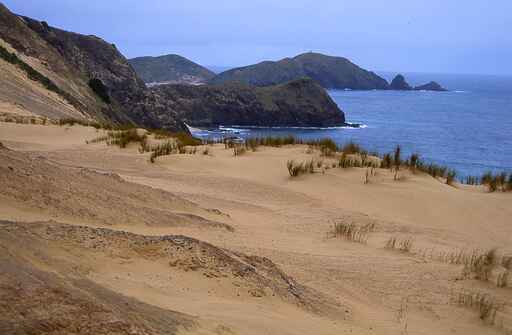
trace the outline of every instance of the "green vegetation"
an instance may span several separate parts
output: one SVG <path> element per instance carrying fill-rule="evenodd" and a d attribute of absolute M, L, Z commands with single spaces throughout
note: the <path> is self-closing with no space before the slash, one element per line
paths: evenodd
<path fill-rule="evenodd" d="M 89 80 L 88 84 L 91 89 L 101 98 L 101 100 L 107 104 L 111 104 L 110 96 L 107 88 L 100 79 L 96 78 L 94 78 Z"/>

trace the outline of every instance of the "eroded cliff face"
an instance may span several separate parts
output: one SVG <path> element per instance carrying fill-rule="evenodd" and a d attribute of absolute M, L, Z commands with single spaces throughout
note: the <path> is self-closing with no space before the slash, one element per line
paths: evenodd
<path fill-rule="evenodd" d="M 177 111 L 174 117 L 196 127 L 211 127 L 221 125 L 263 126 L 293 126 L 316 127 L 339 126 L 345 123 L 344 114 L 332 100 L 322 87 L 310 79 L 301 79 L 284 84 L 260 88 L 238 83 L 210 86 L 162 85 L 151 89 L 157 97 L 154 101 L 160 103 L 158 117 L 166 125 L 166 110 Z"/>

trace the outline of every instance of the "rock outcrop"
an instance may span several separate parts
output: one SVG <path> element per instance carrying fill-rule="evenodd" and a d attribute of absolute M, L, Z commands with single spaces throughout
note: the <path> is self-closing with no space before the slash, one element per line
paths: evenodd
<path fill-rule="evenodd" d="M 135 70 L 140 78 L 146 83 L 151 84 L 167 83 L 168 84 L 188 84 L 193 85 L 204 84 L 215 76 L 213 72 L 202 66 L 193 62 L 182 56 L 173 54 L 156 57 L 140 57 L 129 59 L 129 62 Z"/>
<path fill-rule="evenodd" d="M 229 70 L 222 73 L 213 78 L 212 83 L 223 83 L 233 81 L 237 81 L 246 83 L 257 86 L 266 86 L 279 84 L 304 77 L 309 77 L 319 83 L 322 87 L 330 89 L 353 89 L 358 90 L 387 89 L 389 85 L 386 80 L 372 72 L 362 69 L 345 58 L 329 56 L 316 53 L 305 53 L 292 58 L 286 58 L 276 62 L 271 61 L 267 61 L 257 64 Z"/>
<path fill-rule="evenodd" d="M 399 74 L 392 80 L 392 81 L 389 88 L 392 90 L 401 90 L 405 91 L 412 90 L 412 88 L 406 81 L 403 75 Z"/>
<path fill-rule="evenodd" d="M 417 86 L 413 89 L 416 90 L 433 91 L 444 92 L 442 91 L 447 91 L 447 89 L 443 88 L 440 84 L 434 81 L 432 81 L 428 83 L 423 85 Z"/>
<path fill-rule="evenodd" d="M 167 110 L 178 111 L 175 117 L 193 126 L 200 127 L 214 127 L 220 125 L 264 126 L 293 126 L 318 127 L 339 126 L 345 124 L 345 118 L 343 113 L 320 85 L 310 79 L 304 78 L 283 84 L 265 87 L 255 87 L 241 83 L 228 83 L 220 85 L 197 86 L 179 85 L 160 85 L 152 88 L 155 98 L 152 102 L 152 107 L 164 126 L 166 126 Z"/>

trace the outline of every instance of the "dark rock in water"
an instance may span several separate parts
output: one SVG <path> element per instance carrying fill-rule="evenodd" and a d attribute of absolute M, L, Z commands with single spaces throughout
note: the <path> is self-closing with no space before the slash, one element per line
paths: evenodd
<path fill-rule="evenodd" d="M 267 127 L 279 126 L 286 127 L 320 127 L 341 126 L 345 125 L 345 118 L 343 113 L 322 87 L 311 79 L 304 78 L 283 84 L 265 87 L 256 87 L 241 83 L 228 83 L 221 85 L 205 85 L 201 86 L 179 85 L 160 85 L 152 88 L 154 97 L 152 109 L 156 110 L 156 116 L 165 125 L 169 109 L 176 111 L 175 117 L 192 126 L 206 128 L 222 125 L 256 126 Z"/>
<path fill-rule="evenodd" d="M 390 88 L 392 90 L 401 90 L 405 91 L 414 89 L 406 82 L 406 81 L 403 75 L 399 74 L 391 81 Z"/>
<path fill-rule="evenodd" d="M 432 81 L 428 83 L 423 85 L 417 86 L 413 89 L 416 90 L 435 91 L 441 91 L 439 92 L 446 91 L 448 90 L 444 88 L 440 85 L 440 84 L 434 81 Z"/>
<path fill-rule="evenodd" d="M 222 73 L 213 78 L 211 82 L 215 84 L 235 81 L 242 82 L 256 86 L 267 86 L 279 84 L 305 77 L 308 77 L 318 82 L 323 88 L 338 89 L 370 90 L 375 89 L 388 89 L 388 82 L 374 73 L 361 68 L 347 59 L 342 57 L 335 57 L 311 52 L 299 55 L 293 58 L 286 58 L 279 61 L 266 61 L 253 65 L 229 70 Z"/>

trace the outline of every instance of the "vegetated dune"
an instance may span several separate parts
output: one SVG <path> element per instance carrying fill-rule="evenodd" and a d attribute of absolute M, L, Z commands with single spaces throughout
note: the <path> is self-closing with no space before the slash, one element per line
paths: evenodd
<path fill-rule="evenodd" d="M 185 322 L 179 332 L 187 328 L 191 333 L 258 334 L 337 334 L 347 332 L 355 334 L 454 334 L 501 334 L 511 330 L 512 281 L 502 277 L 511 271 L 505 257 L 511 254 L 510 193 L 488 193 L 477 187 L 453 187 L 420 172 L 413 173 L 404 167 L 395 182 L 393 172 L 380 168 L 363 184 L 366 169 L 333 167 L 336 158 L 322 156 L 319 150 L 302 145 L 286 146 L 279 148 L 261 147 L 237 157 L 222 145 L 208 146 L 208 153 L 162 156 L 153 164 L 133 146 L 121 149 L 101 143 L 89 144 L 84 142 L 99 135 L 93 128 L 8 124 L 0 122 L 0 140 L 11 150 L 1 149 L 0 185 L 9 192 L 0 194 L 0 219 L 19 222 L 2 224 L 0 245 L 12 259 L 42 271 L 55 273 L 67 283 L 70 278 L 90 281 L 103 289 L 160 309 L 180 313 L 176 320 L 192 315 L 192 326 Z M 314 159 L 314 173 L 290 178 L 285 163 L 292 159 L 298 162 Z M 226 224 L 235 229 L 231 230 L 194 219 L 186 223 L 167 213 L 197 215 L 210 222 Z M 472 255 L 483 257 L 485 267 L 468 262 Z M 39 192 L 39 188 L 65 194 L 66 198 Z M 159 217 L 179 224 L 158 224 Z M 86 214 L 98 211 L 98 221 Z M 343 233 L 342 227 L 351 227 L 353 233 Z M 492 257 L 486 256 L 491 248 L 497 248 Z M 93 190 L 102 200 L 92 199 Z M 112 208 L 102 204 L 111 200 Z M 333 223 L 341 229 L 335 233 Z M 2 282 L 10 277 L 0 275 Z"/>

